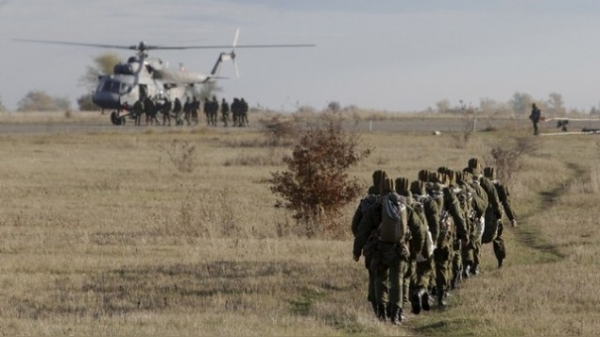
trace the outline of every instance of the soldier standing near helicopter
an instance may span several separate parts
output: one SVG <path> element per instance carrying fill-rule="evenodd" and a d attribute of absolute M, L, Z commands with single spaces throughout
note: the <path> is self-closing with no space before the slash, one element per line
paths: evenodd
<path fill-rule="evenodd" d="M 239 121 L 240 117 L 239 113 L 240 107 L 240 102 L 238 98 L 234 98 L 231 106 L 231 110 L 233 119 L 233 126 L 235 127 L 239 126 Z"/>
<path fill-rule="evenodd" d="M 194 96 L 191 105 L 191 117 L 194 124 L 195 125 L 197 125 L 199 121 L 198 118 L 198 111 L 200 108 L 200 103 L 196 97 L 197 96 Z"/>
<path fill-rule="evenodd" d="M 240 116 L 241 120 L 240 122 L 240 126 L 247 127 L 249 123 L 248 122 L 248 112 L 249 108 L 247 102 L 243 99 L 245 98 L 241 98 L 240 105 Z"/>
<path fill-rule="evenodd" d="M 224 124 L 224 128 L 228 126 L 229 118 L 229 105 L 225 99 L 224 97 L 222 100 L 221 106 L 222 120 Z"/>
<path fill-rule="evenodd" d="M 170 115 L 172 107 L 172 104 L 168 97 L 165 97 L 165 100 L 161 107 L 161 112 L 163 115 L 163 126 L 166 125 L 168 119 L 168 126 L 172 125 L 171 124 L 171 117 Z"/>
<path fill-rule="evenodd" d="M 190 120 L 192 108 L 192 104 L 190 100 L 190 99 L 189 95 L 186 99 L 186 101 L 183 106 L 184 118 L 184 119 L 189 127 L 190 124 Z"/>
<path fill-rule="evenodd" d="M 140 97 L 134 104 L 132 108 L 133 117 L 134 117 L 136 126 L 140 126 L 141 124 L 141 116 L 144 112 L 145 109 L 144 104 L 144 98 Z"/>
<path fill-rule="evenodd" d="M 175 121 L 177 126 L 183 125 L 183 121 L 181 116 L 182 112 L 182 106 L 181 102 L 179 98 L 175 98 L 174 104 L 173 111 L 175 115 Z"/>

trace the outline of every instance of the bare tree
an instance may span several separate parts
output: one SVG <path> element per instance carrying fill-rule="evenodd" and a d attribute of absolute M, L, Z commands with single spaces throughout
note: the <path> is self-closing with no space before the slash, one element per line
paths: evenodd
<path fill-rule="evenodd" d="M 60 98 L 52 97 L 43 91 L 30 91 L 18 103 L 18 107 L 17 111 L 49 111 L 70 110 L 70 101 L 66 98 Z"/>
<path fill-rule="evenodd" d="M 531 95 L 526 93 L 516 92 L 513 96 L 509 103 L 512 107 L 516 114 L 521 115 L 525 115 L 529 110 L 531 106 L 534 101 Z"/>
<path fill-rule="evenodd" d="M 80 85 L 86 87 L 89 91 L 94 90 L 98 82 L 98 76 L 103 75 L 108 75 L 113 74 L 115 65 L 120 64 L 120 57 L 118 54 L 111 52 L 105 53 L 95 57 L 93 60 L 93 65 L 87 67 L 86 72 L 80 77 L 79 82 Z"/>
<path fill-rule="evenodd" d="M 565 114 L 566 110 L 564 106 L 564 102 L 561 94 L 554 92 L 553 92 L 549 94 L 548 105 L 549 110 L 553 113 L 560 116 Z"/>

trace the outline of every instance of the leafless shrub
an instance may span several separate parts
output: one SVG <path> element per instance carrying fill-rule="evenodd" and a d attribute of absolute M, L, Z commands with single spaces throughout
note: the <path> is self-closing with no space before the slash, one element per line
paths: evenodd
<path fill-rule="evenodd" d="M 462 113 L 463 127 L 461 131 L 452 135 L 455 143 L 455 148 L 460 149 L 466 148 L 470 141 L 475 130 L 475 110 L 472 108 L 467 108 L 463 106 L 461 109 Z"/>
<path fill-rule="evenodd" d="M 272 172 L 272 179 L 268 180 L 271 185 L 271 191 L 287 201 L 285 207 L 295 211 L 294 217 L 304 228 L 304 234 L 310 238 L 326 231 L 334 230 L 336 224 L 332 221 L 343 206 L 352 201 L 362 192 L 362 185 L 355 179 L 350 180 L 346 171 L 350 167 L 355 165 L 370 154 L 370 149 L 358 151 L 358 134 L 348 133 L 343 130 L 340 118 L 333 113 L 321 115 L 319 119 L 302 130 L 299 141 L 294 148 L 292 156 L 284 156 L 284 162 L 288 165 L 288 170 L 283 172 Z"/>
<path fill-rule="evenodd" d="M 490 152 L 490 162 L 496 169 L 497 175 L 500 180 L 509 185 L 511 185 L 516 174 L 522 168 L 521 158 L 525 155 L 533 155 L 539 148 L 540 144 L 537 137 L 522 137 L 510 142 L 504 142 L 492 148 Z"/>
<path fill-rule="evenodd" d="M 168 155 L 169 158 L 172 163 L 179 172 L 189 173 L 193 172 L 197 165 L 196 160 L 196 149 L 195 145 L 188 141 L 181 141 L 175 138 L 168 146 L 161 144 L 158 147 L 159 151 Z"/>

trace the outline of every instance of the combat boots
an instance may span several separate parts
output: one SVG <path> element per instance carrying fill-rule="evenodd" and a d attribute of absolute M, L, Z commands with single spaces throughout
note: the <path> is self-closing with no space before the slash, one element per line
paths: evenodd
<path fill-rule="evenodd" d="M 396 305 L 390 305 L 390 309 L 389 314 L 390 322 L 395 325 L 400 324 L 404 319 L 402 308 Z"/>
<path fill-rule="evenodd" d="M 447 306 L 447 304 L 445 300 L 444 299 L 446 295 L 446 292 L 441 289 L 440 288 L 437 292 L 437 300 L 438 306 L 442 308 Z"/>
<path fill-rule="evenodd" d="M 373 311 L 376 316 L 378 316 L 378 307 L 376 301 L 370 301 L 370 302 L 372 306 Z"/>
<path fill-rule="evenodd" d="M 412 296 L 411 298 L 412 312 L 412 313 L 416 315 L 420 314 L 422 307 L 422 298 L 425 292 L 425 290 L 421 288 L 417 290 L 416 290 Z"/>
<path fill-rule="evenodd" d="M 386 308 L 385 304 L 377 304 L 377 316 L 380 321 L 385 322 L 387 318 L 387 315 Z"/>
<path fill-rule="evenodd" d="M 471 263 L 469 262 L 470 263 L 466 263 L 463 270 L 462 276 L 464 279 L 468 279 L 471 273 Z"/>
<path fill-rule="evenodd" d="M 430 309 L 430 305 L 429 300 L 430 296 L 429 295 L 429 291 L 425 290 L 424 289 L 424 293 L 421 298 L 421 306 L 424 311 L 429 311 Z"/>
<path fill-rule="evenodd" d="M 469 269 L 470 274 L 475 276 L 479 275 L 479 269 L 478 264 L 474 263 L 470 269 L 470 271 Z"/>

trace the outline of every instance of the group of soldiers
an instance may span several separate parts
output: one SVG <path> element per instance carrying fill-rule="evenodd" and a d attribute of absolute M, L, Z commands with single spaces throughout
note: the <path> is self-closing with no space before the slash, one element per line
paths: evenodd
<path fill-rule="evenodd" d="M 399 324 L 405 319 L 404 306 L 410 306 L 413 314 L 429 310 L 435 301 L 440 308 L 447 307 L 446 298 L 449 291 L 460 287 L 464 280 L 479 274 L 482 244 L 491 242 L 499 268 L 503 267 L 506 251 L 502 235 L 506 218 L 513 227 L 517 226 L 516 218 L 511 206 L 507 187 L 497 180 L 495 167 L 483 167 L 477 158 L 471 158 L 464 170 L 453 170 L 447 167 L 440 167 L 436 171 L 422 170 L 418 172 L 418 179 L 411 181 L 403 176 L 392 180 L 385 171 L 378 170 L 373 173 L 373 184 L 358 206 L 353 218 L 351 227 L 354 235 L 353 257 L 356 262 L 363 254 L 369 278 L 368 287 L 368 299 L 378 320 Z"/>
<path fill-rule="evenodd" d="M 147 96 L 141 98 L 132 105 L 131 112 L 131 116 L 135 121 L 136 126 L 141 125 L 142 115 L 146 114 L 146 125 L 161 125 L 158 119 L 158 113 L 162 114 L 163 118 L 162 125 L 171 126 L 171 119 L 174 119 L 174 124 L 178 126 L 189 125 L 197 125 L 199 121 L 198 113 L 201 107 L 201 103 L 195 96 L 191 98 L 188 96 L 183 104 L 179 98 L 175 98 L 172 102 L 168 97 L 158 98 L 159 97 L 151 98 Z M 216 96 L 212 96 L 212 100 L 206 99 L 203 105 L 203 111 L 205 115 L 207 125 L 212 126 L 217 126 L 218 114 L 220 110 L 221 116 L 221 120 L 224 127 L 230 126 L 230 113 L 232 117 L 231 123 L 235 127 L 246 127 L 249 125 L 248 120 L 248 105 L 244 98 L 239 99 L 234 97 L 231 107 L 224 97 L 219 105 Z"/>

